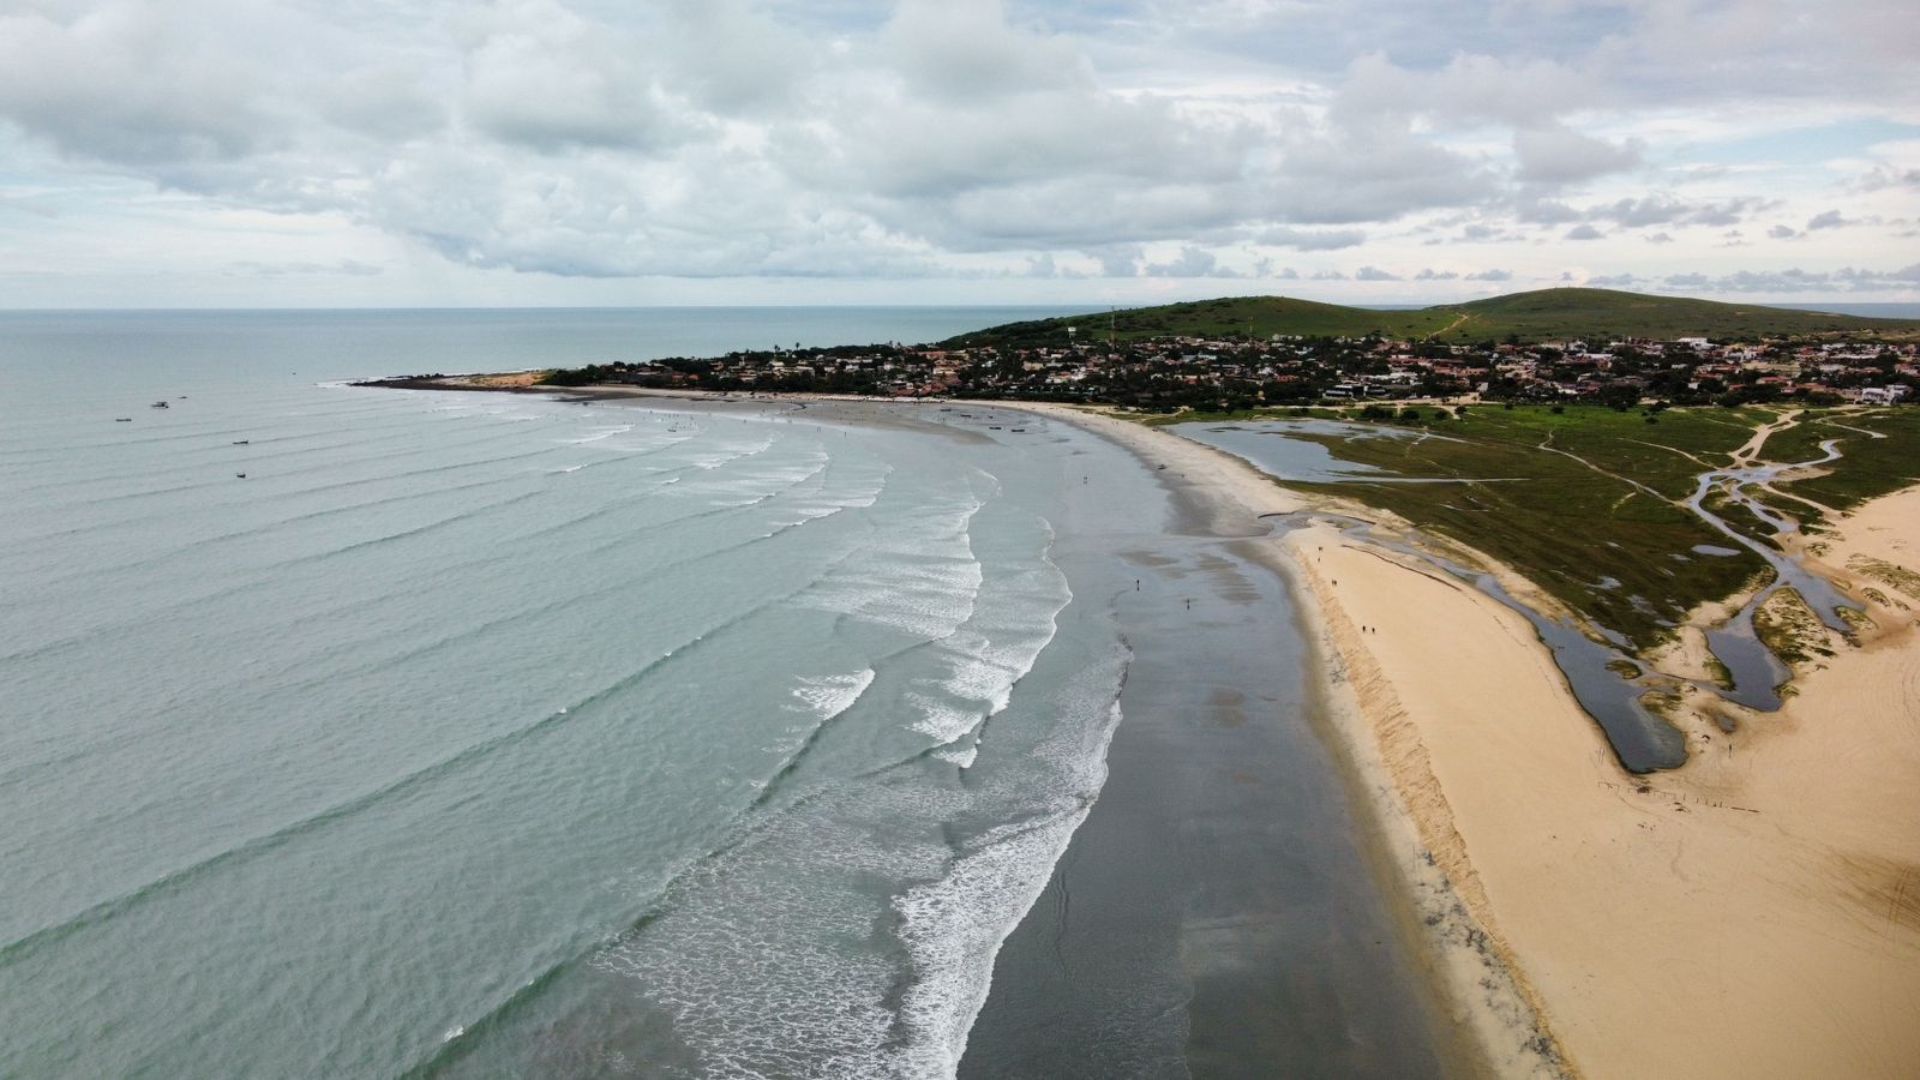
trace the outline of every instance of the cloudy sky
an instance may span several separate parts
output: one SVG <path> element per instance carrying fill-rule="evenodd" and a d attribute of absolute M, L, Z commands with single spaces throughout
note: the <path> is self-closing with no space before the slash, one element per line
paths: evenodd
<path fill-rule="evenodd" d="M 1357 303 L 1448 300 L 1562 283 L 1769 300 L 1920 301 L 1920 16 L 1908 0 L 498 0 L 0 0 L 0 307 L 756 303 L 1109 303 L 1262 291 Z"/>

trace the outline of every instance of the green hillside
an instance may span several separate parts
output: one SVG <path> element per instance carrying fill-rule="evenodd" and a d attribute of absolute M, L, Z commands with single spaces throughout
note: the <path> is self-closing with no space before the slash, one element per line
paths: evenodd
<path fill-rule="evenodd" d="M 1132 340 L 1167 335 L 1264 338 L 1271 335 L 1429 337 L 1451 342 L 1502 341 L 1512 336 L 1527 342 L 1581 338 L 1708 336 L 1719 340 L 1840 333 L 1873 334 L 1904 338 L 1920 336 L 1920 321 L 1879 319 L 1598 289 L 1555 288 L 1408 311 L 1380 311 L 1281 297 L 1238 297 L 1013 323 L 964 334 L 945 343 L 952 346 L 1000 344 L 1022 346 L 1059 345 L 1070 341 L 1069 326 L 1079 340 Z"/>

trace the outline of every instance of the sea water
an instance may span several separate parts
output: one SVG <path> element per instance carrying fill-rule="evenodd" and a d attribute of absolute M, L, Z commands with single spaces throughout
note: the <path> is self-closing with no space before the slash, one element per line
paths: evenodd
<path fill-rule="evenodd" d="M 1123 455 L 1080 433 L 1036 419 L 1020 435 L 931 410 L 857 424 L 792 407 L 586 406 L 537 397 L 353 389 L 348 378 L 418 371 L 496 370 L 791 343 L 929 339 L 1032 311 L 877 311 L 5 314 L 0 329 L 0 1076 L 773 1075 L 950 1075 L 986 991 L 997 947 L 1024 914 L 1100 787 L 1127 650 L 1053 558 L 1063 485 L 1086 482 L 1069 453 Z"/>

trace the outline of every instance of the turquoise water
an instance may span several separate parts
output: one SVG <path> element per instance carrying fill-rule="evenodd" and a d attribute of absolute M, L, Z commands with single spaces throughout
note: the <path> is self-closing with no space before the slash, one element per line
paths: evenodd
<path fill-rule="evenodd" d="M 783 408 L 739 412 L 590 406 L 518 397 L 348 389 L 339 380 L 398 371 L 495 369 L 783 342 L 929 338 L 1031 312 L 846 310 L 831 312 L 8 315 L 0 318 L 0 780 L 0 1076 L 388 1076 L 405 1074 L 934 1075 L 951 1072 L 986 989 L 995 951 L 1032 901 L 1100 785 L 1126 654 L 1101 607 L 1073 604 L 1076 583 L 1051 558 L 1065 485 L 1083 485 L 1086 460 L 1125 461 L 1098 440 L 1039 421 L 989 435 L 963 421 L 853 424 Z"/>

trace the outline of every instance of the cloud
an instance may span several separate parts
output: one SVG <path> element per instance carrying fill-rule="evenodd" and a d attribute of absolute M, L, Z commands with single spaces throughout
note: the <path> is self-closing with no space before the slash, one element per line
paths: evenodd
<path fill-rule="evenodd" d="M 575 147 L 599 147 L 649 151 L 688 137 L 692 124 L 685 116 L 668 110 L 658 96 L 634 42 L 627 36 L 589 22 L 552 0 L 500 0 L 470 20 L 464 59 L 463 114 L 468 121 L 495 139 L 549 152 Z"/>
<path fill-rule="evenodd" d="M 1370 265 L 1359 268 L 1354 274 L 1354 280 L 1372 282 L 1397 281 L 1402 280 L 1399 276 L 1376 267 Z"/>
<path fill-rule="evenodd" d="M 1797 231 L 1790 227 L 1783 225 L 1774 225 L 1768 229 L 1767 235 L 1769 238 L 1782 240 L 1793 239 L 1800 235 Z"/>
<path fill-rule="evenodd" d="M 506 0 L 315 4 L 304 0 L 22 0 L 0 12 L 0 214 L 0 251 L 61 253 L 74 233 L 98 234 L 98 247 L 67 271 L 195 259 L 212 274 L 294 284 L 344 260 L 458 284 L 505 272 L 584 279 L 875 279 L 1071 281 L 1074 265 L 1116 280 L 1250 266 L 1262 249 L 1355 251 L 1374 268 L 1449 261 L 1426 247 L 1503 242 L 1522 276 L 1548 278 L 1557 241 L 1638 232 L 1648 245 L 1594 245 L 1598 274 L 1733 271 L 1722 231 L 1762 216 L 1820 232 L 1848 225 L 1850 258 L 1899 262 L 1914 229 L 1901 197 L 1920 187 L 1920 84 L 1909 77 L 1917 24 L 1898 0 L 1832 4 L 1817 23 L 1783 16 L 1777 0 L 1748 3 L 1477 0 L 1442 10 L 1405 1 L 1115 0 L 1111 3 L 800 0 Z M 312 235 L 333 244 L 257 258 L 283 237 Z M 1830 276 L 1825 285 L 1844 292 L 1897 280 Z M 231 228 L 260 246 L 225 251 Z"/>
<path fill-rule="evenodd" d="M 1493 268 L 1466 274 L 1464 280 L 1491 282 L 1506 282 L 1512 280 L 1514 274 L 1504 269 Z"/>
<path fill-rule="evenodd" d="M 1690 202 L 1663 193 L 1635 198 L 1624 198 L 1612 203 L 1593 206 L 1584 211 L 1588 220 L 1608 220 L 1629 228 L 1665 225 L 1693 225 L 1723 227 L 1739 224 L 1744 214 L 1755 208 L 1759 200 L 1751 198 Z"/>
<path fill-rule="evenodd" d="M 1143 253 L 1137 246 L 1126 245 L 1122 246 L 1110 246 L 1087 252 L 1100 263 L 1102 275 L 1111 278 L 1120 278 L 1136 276 L 1139 272 L 1143 261 Z"/>
<path fill-rule="evenodd" d="M 1169 262 L 1147 265 L 1146 272 L 1149 276 L 1178 278 L 1233 277 L 1239 276 L 1235 271 L 1221 266 L 1213 254 L 1195 246 L 1187 246 L 1182 248 L 1177 258 Z"/>
<path fill-rule="evenodd" d="M 1514 148 L 1519 163 L 1518 178 L 1525 183 L 1557 185 L 1582 183 L 1613 173 L 1629 170 L 1641 164 L 1641 147 L 1636 143 L 1616 144 L 1586 136 L 1557 123 L 1534 127 L 1520 128 L 1514 134 Z"/>
<path fill-rule="evenodd" d="M 1920 189 L 1920 167 L 1900 167 L 1881 164 L 1875 166 L 1856 183 L 1860 190 L 1869 192 L 1902 188 Z"/>
<path fill-rule="evenodd" d="M 1519 221 L 1531 224 L 1554 225 L 1580 221 L 1587 215 L 1562 201 L 1531 196 L 1523 196 L 1516 206 L 1516 216 Z"/>
<path fill-rule="evenodd" d="M 253 260 L 237 260 L 229 264 L 229 272 L 237 276 L 248 277 L 262 276 L 271 277 L 291 275 L 343 275 L 357 277 L 377 276 L 386 272 L 384 267 L 352 259 L 343 259 L 328 263 L 305 261 L 270 263 Z"/>
<path fill-rule="evenodd" d="M 1809 271 L 1798 268 L 1766 271 L 1744 270 L 1717 276 L 1696 273 L 1672 274 L 1660 279 L 1660 284 L 1669 288 L 1722 293 L 1754 293 L 1795 294 L 1849 292 L 1879 292 L 1907 289 L 1920 282 L 1920 262 L 1891 270 L 1877 270 L 1848 267 L 1833 271 Z"/>
<path fill-rule="evenodd" d="M 1362 245 L 1366 240 L 1366 234 L 1358 230 L 1305 230 L 1286 227 L 1276 227 L 1260 231 L 1252 237 L 1253 242 L 1264 246 L 1284 247 L 1304 251 L 1318 251 L 1337 250 Z"/>
<path fill-rule="evenodd" d="M 249 13 L 236 5 L 195 4 L 194 17 L 160 2 L 123 1 L 90 5 L 65 21 L 32 7 L 0 15 L 0 115 L 81 159 L 151 166 L 187 161 L 234 160 L 270 147 L 277 137 L 275 110 L 270 94 L 276 75 L 265 59 L 244 48 L 239 38 L 251 31 L 274 35 L 297 31 L 293 20 Z"/>

